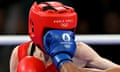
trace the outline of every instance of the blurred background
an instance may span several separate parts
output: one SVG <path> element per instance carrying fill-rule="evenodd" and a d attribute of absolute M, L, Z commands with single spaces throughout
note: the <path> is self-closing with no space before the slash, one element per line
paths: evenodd
<path fill-rule="evenodd" d="M 74 7 L 76 11 L 78 14 L 78 24 L 76 32 L 76 34 L 85 34 L 83 35 L 92 34 L 120 34 L 120 2 L 117 0 L 57 0 L 56 1 L 60 1 L 63 2 L 63 3 L 68 5 Z M 35 0 L 0 0 L 0 35 L 28 35 L 27 20 L 28 22 L 28 12 L 31 5 Z M 89 45 L 91 46 L 102 56 L 111 60 L 116 63 L 120 64 L 120 56 L 119 51 L 120 45 Z M 13 49 L 16 45 L 12 45 L 14 46 L 0 46 L 0 72 L 9 72 L 9 61 L 11 53 Z M 50 0 L 36 0 L 39 2 L 50 1 Z M 55 1 L 55 0 L 53 0 L 51 1 Z"/>

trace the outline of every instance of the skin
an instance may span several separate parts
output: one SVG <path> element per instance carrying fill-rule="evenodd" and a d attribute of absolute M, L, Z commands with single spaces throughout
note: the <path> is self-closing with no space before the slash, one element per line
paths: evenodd
<path fill-rule="evenodd" d="M 62 65 L 61 64 L 60 72 L 108 72 L 106 71 L 111 72 L 111 70 L 113 70 L 118 69 L 120 72 L 119 67 L 119 65 L 114 63 L 113 62 L 109 60 L 104 58 L 97 54 L 98 53 L 94 51 L 91 47 L 84 43 L 80 42 L 78 42 L 77 45 L 76 51 L 74 57 L 72 58 L 73 62 L 67 62 Z M 17 50 L 18 52 L 18 47 L 14 48 L 14 49 L 11 55 L 10 62 L 10 72 L 15 72 L 16 66 L 17 68 L 18 61 Z M 36 49 L 34 53 L 34 55 L 37 59 L 38 58 L 43 61 L 45 65 L 47 65 L 51 63 L 52 63 L 52 61 L 49 56 L 45 55 L 44 54 L 41 50 L 40 52 L 40 49 L 36 47 Z M 91 68 L 85 68 L 85 66 L 89 67 Z M 28 53 L 29 55 L 29 51 L 28 49 Z"/>
<path fill-rule="evenodd" d="M 70 62 L 66 63 L 65 64 L 61 66 L 61 68 L 60 72 L 120 72 L 120 67 L 113 67 L 103 70 L 94 69 L 90 68 L 80 68 L 76 67 L 74 63 Z"/>
<path fill-rule="evenodd" d="M 73 63 L 71 62 L 66 63 L 61 66 L 61 72 L 112 72 L 113 71 L 114 72 L 115 69 L 120 71 L 119 67 L 120 66 L 116 64 L 109 60 L 104 58 L 99 55 L 89 46 L 84 43 L 80 42 L 78 43 L 77 44 L 77 49 L 75 55 L 75 57 L 73 59 Z M 85 68 L 85 66 L 91 67 L 89 68 Z"/>

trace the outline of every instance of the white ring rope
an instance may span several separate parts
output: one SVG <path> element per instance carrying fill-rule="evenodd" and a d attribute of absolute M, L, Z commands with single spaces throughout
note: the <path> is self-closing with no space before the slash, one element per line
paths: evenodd
<path fill-rule="evenodd" d="M 112 34 L 114 35 L 75 35 L 75 41 L 78 42 L 84 42 L 90 44 L 96 45 L 96 44 L 100 45 L 113 44 L 120 44 L 120 35 L 119 34 L 117 35 Z M 0 45 L 14 45 L 22 43 L 30 40 L 30 39 L 28 35 L 0 35 Z"/>

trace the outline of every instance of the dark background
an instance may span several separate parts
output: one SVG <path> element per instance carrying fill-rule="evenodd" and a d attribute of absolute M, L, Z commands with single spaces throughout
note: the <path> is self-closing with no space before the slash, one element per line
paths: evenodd
<path fill-rule="evenodd" d="M 92 34 L 120 34 L 120 2 L 117 0 L 56 0 L 57 1 L 59 1 L 63 2 L 63 3 L 68 5 L 74 7 L 75 9 L 78 14 L 78 24 L 76 32 L 76 34 L 85 34 L 83 35 Z M 28 35 L 27 21 L 28 13 L 30 6 L 35 0 L 0 0 L 0 35 Z M 111 60 L 116 63 L 120 64 L 120 55 L 119 51 L 120 45 L 89 45 L 94 49 L 102 56 Z M 0 46 L 0 72 L 9 72 L 9 61 L 10 55 L 13 49 L 16 45 L 12 45 L 14 46 Z M 51 0 L 39 0 L 38 1 L 38 2 L 49 1 Z M 54 0 L 51 1 L 56 1 L 55 0 Z"/>

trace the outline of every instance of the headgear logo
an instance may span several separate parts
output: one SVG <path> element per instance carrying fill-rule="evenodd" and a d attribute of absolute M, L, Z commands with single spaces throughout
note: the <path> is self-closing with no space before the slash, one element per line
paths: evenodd
<path fill-rule="evenodd" d="M 70 35 L 67 33 L 63 33 L 62 38 L 64 41 L 70 41 Z"/>

